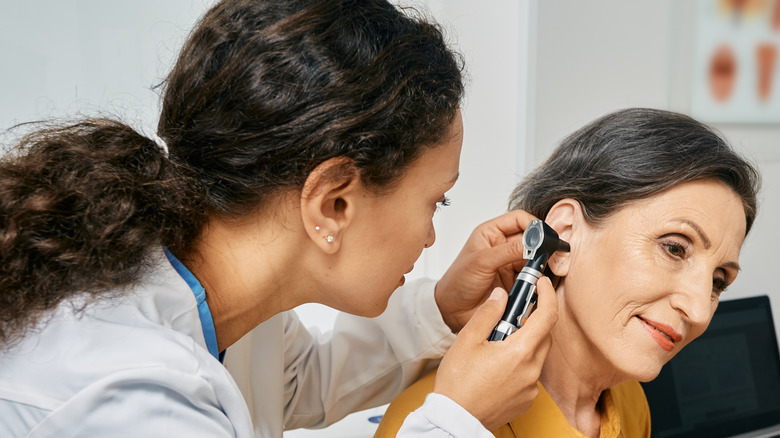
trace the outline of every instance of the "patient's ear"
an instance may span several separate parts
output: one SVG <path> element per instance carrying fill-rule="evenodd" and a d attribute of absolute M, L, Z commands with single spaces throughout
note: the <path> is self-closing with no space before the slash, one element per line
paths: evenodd
<path fill-rule="evenodd" d="M 556 231 L 561 239 L 570 244 L 570 252 L 563 252 L 559 251 L 555 252 L 548 262 L 548 266 L 552 272 L 558 277 L 563 277 L 567 275 L 570 263 L 571 253 L 577 248 L 578 240 L 578 232 L 580 231 L 582 220 L 584 219 L 581 205 L 575 200 L 568 197 L 557 202 L 550 210 L 545 218 L 545 222 Z"/>

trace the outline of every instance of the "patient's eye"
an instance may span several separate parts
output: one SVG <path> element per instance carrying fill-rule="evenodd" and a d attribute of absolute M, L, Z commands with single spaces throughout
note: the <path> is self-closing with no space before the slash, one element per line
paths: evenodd
<path fill-rule="evenodd" d="M 683 258 L 686 254 L 686 250 L 685 246 L 679 243 L 675 242 L 665 242 L 663 245 L 670 256 L 677 258 Z"/>
<path fill-rule="evenodd" d="M 715 271 L 713 278 L 713 285 L 712 289 L 713 293 L 718 296 L 725 291 L 730 284 L 728 275 L 726 271 L 720 268 Z M 733 281 L 733 279 L 730 280 Z"/>
<path fill-rule="evenodd" d="M 727 289 L 728 283 L 726 280 L 719 278 L 715 277 L 717 278 L 713 278 L 713 285 L 712 289 L 714 294 L 719 295 Z"/>
<path fill-rule="evenodd" d="M 659 237 L 661 250 L 670 258 L 676 260 L 681 260 L 687 258 L 692 248 L 691 247 L 691 240 L 684 235 L 673 233 Z"/>

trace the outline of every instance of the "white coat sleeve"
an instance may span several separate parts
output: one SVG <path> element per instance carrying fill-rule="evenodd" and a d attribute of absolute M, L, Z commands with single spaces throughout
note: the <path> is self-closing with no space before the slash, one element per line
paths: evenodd
<path fill-rule="evenodd" d="M 29 438 L 61 438 L 89 436 L 99 437 L 118 436 L 175 436 L 248 437 L 251 433 L 247 416 L 237 430 L 220 405 L 212 384 L 196 374 L 188 374 L 176 369 L 150 367 L 126 370 L 114 373 L 92 384 L 64 403 L 58 402 L 57 408 L 51 412 L 25 436 Z"/>
<path fill-rule="evenodd" d="M 284 396 L 286 404 L 284 412 L 285 428 L 308 427 L 324 427 L 353 412 L 387 403 L 422 375 L 436 366 L 455 338 L 448 326 L 444 323 L 434 298 L 435 281 L 426 279 L 412 282 L 396 291 L 391 298 L 386 311 L 377 318 L 365 318 L 344 314 L 338 315 L 332 332 L 321 335 L 309 333 L 293 313 L 285 318 L 285 336 Z"/>
<path fill-rule="evenodd" d="M 408 415 L 397 434 L 397 438 L 494 438 L 493 434 L 486 429 L 478 420 L 462 407 L 444 395 L 432 393 L 427 396 L 423 405 Z"/>

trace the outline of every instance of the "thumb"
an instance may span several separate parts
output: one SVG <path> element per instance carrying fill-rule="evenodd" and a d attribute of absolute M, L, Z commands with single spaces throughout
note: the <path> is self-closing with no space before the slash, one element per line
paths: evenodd
<path fill-rule="evenodd" d="M 494 328 L 501 318 L 505 310 L 508 297 L 507 292 L 501 288 L 495 288 L 487 300 L 481 304 L 459 334 L 460 337 L 465 337 L 473 340 L 479 342 L 487 340 Z"/>

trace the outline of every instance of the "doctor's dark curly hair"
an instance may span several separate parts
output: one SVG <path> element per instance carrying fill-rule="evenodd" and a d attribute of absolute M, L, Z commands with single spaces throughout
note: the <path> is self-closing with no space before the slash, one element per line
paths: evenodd
<path fill-rule="evenodd" d="M 103 119 L 84 120 L 65 126 L 44 125 L 22 138 L 0 162 L 0 347 L 19 339 L 51 309 L 77 293 L 96 298 L 118 293 L 139 278 L 151 249 L 166 245 L 175 255 L 186 258 L 209 218 L 239 216 L 263 207 L 278 191 L 300 188 L 311 170 L 329 158 L 344 157 L 345 165 L 358 172 L 365 184 L 379 192 L 390 190 L 421 152 L 441 142 L 456 114 L 463 92 L 461 57 L 447 46 L 440 29 L 412 11 L 402 11 L 383 0 L 223 0 L 206 13 L 191 33 L 163 87 L 162 110 L 157 134 L 166 141 L 169 153 L 121 122 Z"/>

